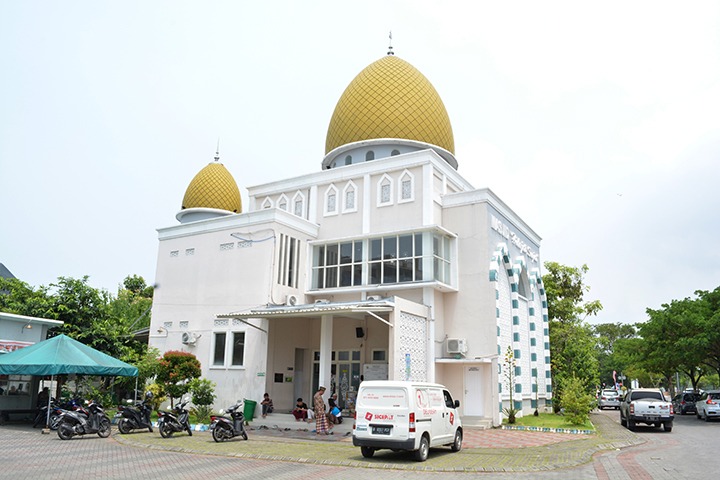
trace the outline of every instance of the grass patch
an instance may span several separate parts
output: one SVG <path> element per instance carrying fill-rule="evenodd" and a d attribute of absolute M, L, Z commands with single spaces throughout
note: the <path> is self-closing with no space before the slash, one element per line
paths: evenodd
<path fill-rule="evenodd" d="M 516 421 L 514 425 L 521 426 L 525 426 L 554 428 L 575 429 L 590 430 L 595 431 L 594 425 L 589 421 L 581 425 L 571 425 L 564 416 L 551 413 L 540 413 L 538 416 L 528 415 L 521 417 L 516 417 Z M 507 419 L 503 419 L 503 424 L 508 426 Z"/>

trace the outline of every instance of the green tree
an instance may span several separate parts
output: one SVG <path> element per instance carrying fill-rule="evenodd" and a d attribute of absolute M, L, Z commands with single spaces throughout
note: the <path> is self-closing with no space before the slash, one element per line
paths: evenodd
<path fill-rule="evenodd" d="M 572 425 L 582 425 L 589 421 L 589 414 L 593 406 L 594 396 L 588 392 L 583 380 L 573 376 L 563 379 L 562 390 L 564 393 L 563 407 L 565 416 Z"/>
<path fill-rule="evenodd" d="M 583 283 L 583 278 L 589 267 L 585 265 L 579 268 L 565 266 L 555 262 L 545 262 L 545 267 L 547 272 L 543 277 L 548 306 L 551 359 L 551 368 L 556 400 L 553 404 L 555 412 L 559 411 L 563 400 L 563 387 L 571 377 L 575 377 L 581 381 L 588 392 L 593 391 L 599 379 L 596 341 L 591 329 L 584 321 L 587 316 L 596 314 L 603 308 L 599 300 L 585 301 L 584 297 L 590 288 Z"/>
<path fill-rule="evenodd" d="M 200 377 L 201 373 L 201 364 L 194 355 L 188 352 L 176 351 L 167 351 L 163 356 L 159 363 L 156 381 L 162 388 L 164 393 L 170 397 L 172 409 L 175 398 L 180 398 L 189 391 L 189 383 L 192 379 Z"/>
<path fill-rule="evenodd" d="M 628 365 L 622 362 L 620 357 L 615 354 L 616 345 L 621 344 L 625 339 L 638 338 L 636 326 L 631 324 L 617 323 L 602 323 L 591 326 L 592 331 L 597 340 L 597 355 L 599 366 L 599 371 L 600 381 L 608 385 L 612 385 L 613 381 L 613 372 L 624 372 Z"/>
<path fill-rule="evenodd" d="M 212 411 L 212 405 L 216 398 L 215 389 L 216 383 L 207 379 L 199 378 L 195 378 L 188 383 L 189 389 L 192 394 L 192 401 L 195 406 L 194 412 L 198 422 L 203 423 L 208 420 Z"/>
<path fill-rule="evenodd" d="M 695 292 L 698 297 L 699 306 L 703 319 L 705 335 L 705 341 L 706 357 L 704 363 L 707 367 L 711 369 L 720 377 L 720 286 L 712 291 L 699 291 Z"/>
<path fill-rule="evenodd" d="M 646 311 L 650 319 L 640 325 L 640 332 L 643 339 L 645 356 L 644 363 L 649 371 L 659 373 L 663 377 L 662 382 L 669 387 L 674 383 L 673 378 L 676 371 L 682 372 L 691 382 L 693 389 L 697 390 L 699 382 L 704 373 L 703 367 L 708 355 L 709 336 L 705 329 L 706 325 L 702 303 L 690 298 L 686 298 L 682 300 L 674 300 L 667 304 L 662 304 L 662 308 L 656 310 L 648 308 Z"/>
<path fill-rule="evenodd" d="M 46 287 L 33 288 L 23 281 L 13 278 L 0 278 L 0 311 L 22 315 L 43 318 L 55 319 L 55 313 L 52 308 L 52 300 Z"/>

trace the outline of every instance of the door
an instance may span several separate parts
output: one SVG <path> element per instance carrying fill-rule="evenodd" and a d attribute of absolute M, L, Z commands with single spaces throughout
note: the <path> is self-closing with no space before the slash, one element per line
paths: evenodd
<path fill-rule="evenodd" d="M 485 416 L 484 411 L 484 402 L 483 374 L 481 366 L 465 366 L 465 393 L 463 405 L 463 414 L 467 416 Z"/>

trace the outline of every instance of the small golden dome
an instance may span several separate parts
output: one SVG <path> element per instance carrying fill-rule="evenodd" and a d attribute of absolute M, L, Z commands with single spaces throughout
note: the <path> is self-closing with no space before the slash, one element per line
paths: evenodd
<path fill-rule="evenodd" d="M 438 146 L 454 154 L 454 139 L 450 120 L 444 105 L 438 93 L 425 76 L 407 62 L 392 55 L 388 55 L 371 64 L 358 74 L 345 90 L 337 104 L 329 125 L 326 140 L 326 154 L 340 146 L 359 141 L 382 138 L 393 138 L 414 140 Z"/>
<path fill-rule="evenodd" d="M 224 210 L 231 212 L 238 213 L 242 211 L 240 192 L 235 180 L 222 163 L 212 162 L 202 169 L 189 184 L 182 202 L 182 209 L 197 208 L 208 208 Z"/>

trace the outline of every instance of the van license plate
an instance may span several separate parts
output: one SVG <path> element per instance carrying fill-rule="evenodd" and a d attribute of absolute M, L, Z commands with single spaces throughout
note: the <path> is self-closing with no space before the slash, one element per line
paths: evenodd
<path fill-rule="evenodd" d="M 386 435 L 390 435 L 392 428 L 391 426 L 372 426 L 371 433 L 374 434 Z"/>

